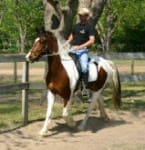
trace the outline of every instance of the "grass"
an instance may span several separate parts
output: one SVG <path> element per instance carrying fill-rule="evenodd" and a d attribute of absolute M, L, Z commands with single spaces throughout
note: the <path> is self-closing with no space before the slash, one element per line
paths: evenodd
<path fill-rule="evenodd" d="M 145 82 L 132 82 L 128 83 L 124 82 L 123 84 L 122 82 L 122 104 L 121 109 L 123 110 L 127 110 L 131 111 L 132 110 L 136 110 L 145 111 L 145 85 L 144 87 L 145 83 Z M 108 87 L 104 92 L 105 99 L 107 99 L 106 104 L 105 102 L 106 107 L 112 108 L 111 101 L 110 103 L 111 99 L 111 96 L 110 98 L 111 92 Z"/>
<path fill-rule="evenodd" d="M 3 129 L 12 128 L 18 125 L 19 123 L 20 125 L 22 121 L 20 107 L 21 109 L 20 104 L 21 106 L 20 101 L 15 101 L 17 102 L 2 103 L 0 105 L 0 132 L 2 128 Z"/>
<path fill-rule="evenodd" d="M 145 111 L 145 86 L 144 88 L 145 82 L 133 82 L 131 83 L 122 83 L 122 99 L 123 103 L 121 109 L 125 111 L 127 110 L 132 111 L 132 110 Z M 19 100 L 14 100 L 16 101 L 6 102 L 0 103 L 0 131 L 1 131 L 12 128 L 18 126 L 22 124 L 21 109 L 21 101 Z M 31 99 L 29 103 L 29 121 L 44 119 L 46 111 L 47 104 L 45 100 L 45 102 L 41 104 L 38 98 L 36 99 Z M 88 104 L 88 103 L 79 102 L 74 104 L 71 110 L 72 115 L 79 114 L 86 112 L 86 111 Z M 106 88 L 103 93 L 103 94 L 105 98 L 105 107 L 112 109 L 111 96 L 112 95 L 110 89 L 111 88 Z M 55 103 L 53 114 L 53 118 L 58 118 L 62 116 L 62 110 L 63 104 L 59 103 Z M 34 95 L 38 97 L 38 91 L 34 91 L 29 94 L 34 96 Z"/>
<path fill-rule="evenodd" d="M 2 103 L 0 105 L 0 131 L 2 131 L 13 128 L 22 124 L 21 107 L 21 102 L 19 101 L 14 101 L 16 102 L 12 102 Z M 46 112 L 46 110 L 47 104 L 45 103 L 41 105 L 38 101 L 32 101 L 30 102 L 29 103 L 29 121 L 32 122 L 30 121 L 40 120 L 44 119 Z M 87 103 L 81 103 L 78 105 L 79 104 L 74 104 L 73 108 L 71 110 L 72 115 L 77 114 L 85 112 L 87 107 Z M 63 104 L 59 103 L 55 103 L 54 108 L 53 119 L 56 119 L 61 117 L 62 116 L 62 112 Z"/>

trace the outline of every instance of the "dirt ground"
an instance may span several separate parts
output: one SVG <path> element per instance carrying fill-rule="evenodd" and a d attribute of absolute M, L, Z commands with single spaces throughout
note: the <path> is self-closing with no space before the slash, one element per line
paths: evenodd
<path fill-rule="evenodd" d="M 1 133 L 0 138 L 0 149 L 3 150 L 61 150 L 65 150 L 63 149 L 70 150 L 145 150 L 145 111 L 140 112 L 136 111 L 128 112 L 130 111 L 121 111 L 117 112 L 108 109 L 107 112 L 110 119 L 109 121 L 105 121 L 99 118 L 99 115 L 94 112 L 90 117 L 85 131 L 78 132 L 77 127 L 73 129 L 68 128 L 62 119 L 53 120 L 49 133 L 48 137 L 39 137 L 38 133 L 42 126 L 43 121 L 34 122 L 24 127 L 21 127 L 12 131 L 9 131 L 5 133 Z M 82 119 L 83 119 L 84 115 L 75 115 L 74 118 L 78 125 Z"/>
<path fill-rule="evenodd" d="M 94 112 L 90 117 L 85 131 L 78 131 L 77 128 L 71 129 L 67 127 L 63 119 L 53 120 L 51 128 L 47 137 L 41 137 L 37 134 L 43 125 L 43 121 L 39 121 L 31 123 L 27 126 L 18 128 L 14 130 L 3 133 L 0 134 L 0 150 L 145 150 L 145 111 L 120 111 L 118 112 L 107 109 L 107 113 L 110 119 L 109 121 L 105 121 L 99 118 L 99 115 Z M 78 125 L 83 119 L 84 115 L 75 115 L 74 118 Z M 38 77 L 40 78 L 40 73 L 44 70 L 31 70 L 32 73 L 35 74 L 37 73 Z M 1 75 L 6 75 L 5 69 L 1 70 Z"/>

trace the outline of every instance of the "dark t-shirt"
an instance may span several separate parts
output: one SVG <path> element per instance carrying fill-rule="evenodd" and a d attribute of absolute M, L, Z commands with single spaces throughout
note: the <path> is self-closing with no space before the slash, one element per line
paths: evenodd
<path fill-rule="evenodd" d="M 84 24 L 79 23 L 75 25 L 72 30 L 72 33 L 74 37 L 73 41 L 70 43 L 73 45 L 80 45 L 88 41 L 90 36 L 94 36 L 95 35 L 95 31 L 93 26 L 89 23 L 86 23 Z"/>

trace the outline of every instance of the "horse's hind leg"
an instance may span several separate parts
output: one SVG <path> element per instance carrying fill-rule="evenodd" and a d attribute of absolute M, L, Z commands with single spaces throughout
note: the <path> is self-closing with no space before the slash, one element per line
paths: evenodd
<path fill-rule="evenodd" d="M 71 98 L 69 101 L 65 101 L 65 100 L 63 101 L 68 103 L 64 103 L 63 114 L 62 114 L 64 119 L 69 127 L 75 127 L 76 125 L 76 124 L 72 117 L 69 113 L 69 110 L 71 106 L 72 102 Z"/>
<path fill-rule="evenodd" d="M 54 95 L 50 90 L 48 90 L 47 99 L 48 104 L 47 105 L 47 109 L 45 121 L 43 127 L 39 133 L 39 134 L 43 136 L 47 135 L 47 133 L 51 119 L 51 116 L 54 103 L 55 96 Z"/>
<path fill-rule="evenodd" d="M 100 117 L 107 120 L 109 119 L 106 112 L 104 108 L 104 99 L 102 95 L 100 93 L 100 95 L 96 102 L 97 102 L 98 107 L 100 112 Z"/>
<path fill-rule="evenodd" d="M 93 93 L 92 97 L 91 102 L 88 108 L 87 113 L 84 119 L 78 127 L 79 130 L 84 130 L 86 123 L 91 113 L 91 112 L 96 105 L 96 100 L 99 98 L 100 94 L 101 91 L 100 91 Z"/>

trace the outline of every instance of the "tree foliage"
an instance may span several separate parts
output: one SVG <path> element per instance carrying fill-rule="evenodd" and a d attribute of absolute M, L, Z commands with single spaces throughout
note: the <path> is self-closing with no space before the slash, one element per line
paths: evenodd
<path fill-rule="evenodd" d="M 43 25 L 43 8 L 42 1 L 40 0 L 35 1 L 33 0 L 5 0 L 0 2 L 0 5 L 3 5 L 2 9 L 0 14 L 4 14 L 2 18 L 0 29 L 0 48 L 6 51 L 11 52 L 15 51 L 20 52 L 25 52 L 25 49 L 29 48 L 29 40 L 32 38 L 34 38 L 35 28 L 36 26 Z"/>
<path fill-rule="evenodd" d="M 141 1 L 133 0 L 124 0 L 122 4 L 122 10 L 120 13 L 120 20 L 116 31 L 114 34 L 112 42 L 112 49 L 116 51 L 130 51 L 134 52 L 139 51 L 144 51 L 145 47 L 145 25 L 145 0 L 139 0 Z"/>
<path fill-rule="evenodd" d="M 0 52 L 27 52 L 32 45 L 32 42 L 36 36 L 35 28 L 44 25 L 48 28 L 48 24 L 52 27 L 51 32 L 61 26 L 61 37 L 66 38 L 68 35 L 72 27 L 72 25 L 77 19 L 76 13 L 78 8 L 85 6 L 90 8 L 93 14 L 92 22 L 97 28 L 98 33 L 97 37 L 95 51 L 97 47 L 104 51 L 144 51 L 145 47 L 145 13 L 145 0 L 83 0 L 59 0 L 59 6 L 56 0 L 1 0 L 0 3 Z M 52 24 L 49 22 L 50 16 L 52 12 L 55 12 L 53 17 L 51 18 Z M 51 9 L 46 10 L 46 7 L 49 8 L 51 3 Z M 44 16 L 44 10 L 48 15 Z M 47 7 L 45 4 L 47 1 Z"/>

